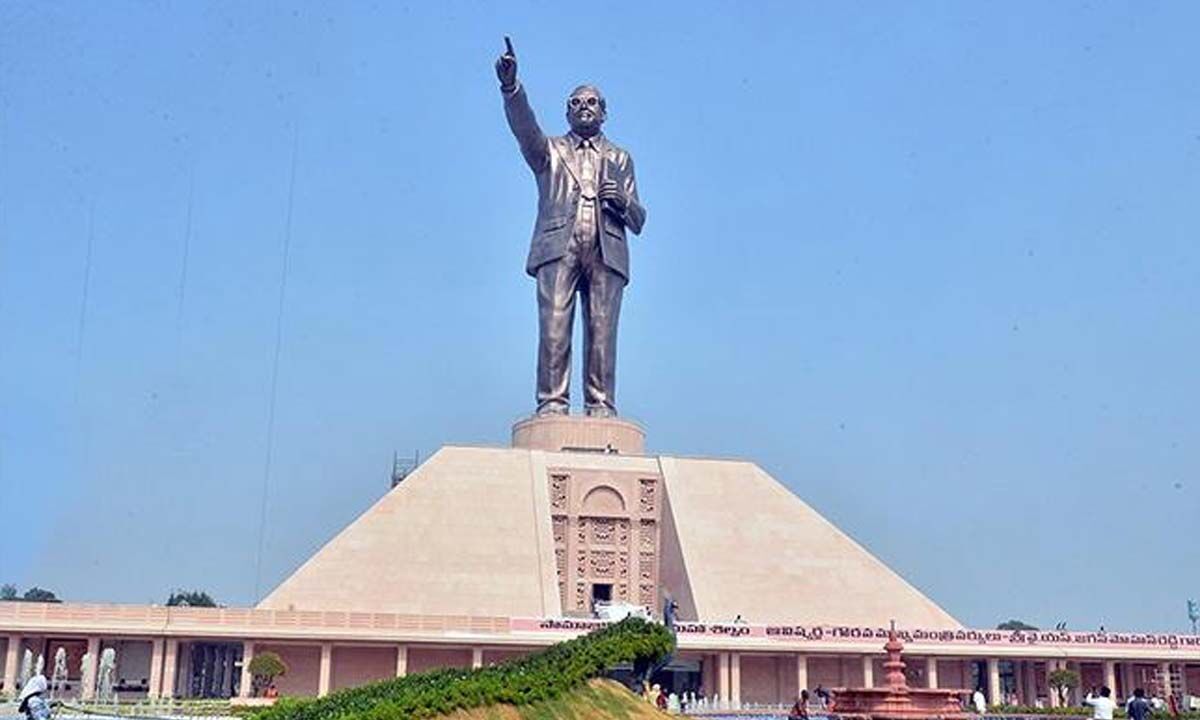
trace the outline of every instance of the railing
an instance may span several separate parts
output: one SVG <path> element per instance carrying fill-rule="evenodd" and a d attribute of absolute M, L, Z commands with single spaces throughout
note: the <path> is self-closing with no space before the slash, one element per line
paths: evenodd
<path fill-rule="evenodd" d="M 509 617 L 491 616 L 443 615 L 420 615 L 367 612 L 271 610 L 243 608 L 209 608 L 123 605 L 4 602 L 0 604 L 0 624 L 74 625 L 91 624 L 107 627 L 147 627 L 191 629 L 253 628 L 260 629 L 351 630 L 401 630 L 438 632 L 453 631 L 483 633 L 509 633 L 510 627 Z"/>

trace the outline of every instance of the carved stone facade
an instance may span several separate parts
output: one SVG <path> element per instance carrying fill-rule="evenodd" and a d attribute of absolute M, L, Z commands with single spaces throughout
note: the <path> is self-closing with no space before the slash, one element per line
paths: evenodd
<path fill-rule="evenodd" d="M 658 602 L 660 504 L 661 478 L 642 474 L 554 468 L 547 473 L 557 576 L 564 612 L 571 615 L 587 615 L 592 612 L 593 598 L 607 585 L 613 601 L 641 605 L 656 611 Z"/>

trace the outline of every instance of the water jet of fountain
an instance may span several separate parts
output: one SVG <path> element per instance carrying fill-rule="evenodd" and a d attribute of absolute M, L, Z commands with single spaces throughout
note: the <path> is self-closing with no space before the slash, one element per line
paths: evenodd
<path fill-rule="evenodd" d="M 23 653 L 18 680 L 21 687 L 25 685 L 33 674 L 33 656 L 31 651 L 27 647 Z"/>
<path fill-rule="evenodd" d="M 114 699 L 113 684 L 116 661 L 116 650 L 110 647 L 102 650 L 99 666 L 98 699 L 99 703 L 112 703 Z"/>
<path fill-rule="evenodd" d="M 54 657 L 54 667 L 51 680 L 49 696 L 52 700 L 56 695 L 65 685 L 67 678 L 67 654 L 65 648 L 60 646 L 56 651 Z"/>
<path fill-rule="evenodd" d="M 93 672 L 94 659 L 91 653 L 85 653 L 81 659 L 81 671 L 80 694 L 81 699 L 85 699 L 90 697 L 95 688 L 95 676 Z"/>

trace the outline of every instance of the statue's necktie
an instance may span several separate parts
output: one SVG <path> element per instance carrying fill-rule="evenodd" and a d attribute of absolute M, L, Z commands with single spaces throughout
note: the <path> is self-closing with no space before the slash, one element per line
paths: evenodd
<path fill-rule="evenodd" d="M 596 199 L 597 189 L 596 168 L 594 156 L 595 152 L 594 146 L 590 140 L 584 140 L 579 149 L 581 157 L 581 189 L 584 199 L 592 200 Z"/>

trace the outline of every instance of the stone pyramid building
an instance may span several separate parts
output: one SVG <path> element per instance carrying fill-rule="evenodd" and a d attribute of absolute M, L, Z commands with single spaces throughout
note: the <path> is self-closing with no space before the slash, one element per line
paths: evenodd
<path fill-rule="evenodd" d="M 345 611 L 540 618 L 590 615 L 596 601 L 623 602 L 658 609 L 666 595 L 678 602 L 680 619 L 726 623 L 740 617 L 747 622 L 880 625 L 893 618 L 904 626 L 937 629 L 961 627 L 955 619 L 752 462 L 645 455 L 642 429 L 626 420 L 560 417 L 525 420 L 514 428 L 513 448 L 445 446 L 324 546 L 259 604 L 260 609 Z"/>

